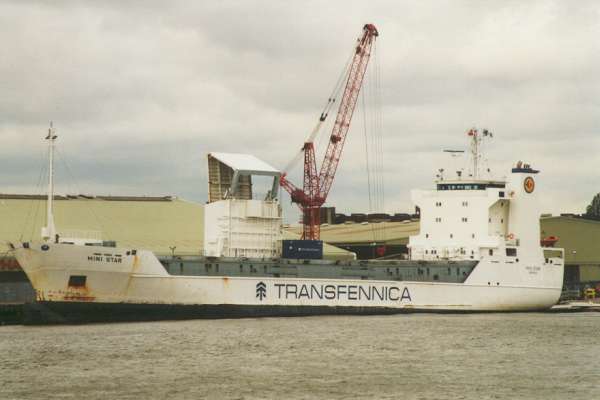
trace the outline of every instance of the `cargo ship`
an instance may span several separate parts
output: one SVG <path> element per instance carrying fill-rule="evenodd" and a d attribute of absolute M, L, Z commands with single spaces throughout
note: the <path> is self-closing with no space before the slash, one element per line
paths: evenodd
<path fill-rule="evenodd" d="M 282 241 L 282 211 L 277 197 L 280 172 L 250 154 L 208 153 L 209 200 L 205 207 L 204 250 L 197 256 L 162 262 L 149 250 L 119 247 L 118 243 L 62 236 L 54 225 L 52 209 L 53 191 L 52 155 L 56 136 L 51 128 L 48 135 L 50 158 L 47 218 L 41 241 L 12 244 L 12 251 L 35 289 L 37 300 L 24 306 L 25 323 L 67 323 L 206 318 L 226 318 L 352 314 L 388 314 L 410 312 L 501 312 L 546 310 L 558 302 L 563 282 L 563 249 L 544 247 L 540 241 L 539 172 L 523 161 L 515 164 L 506 178 L 493 180 L 478 173 L 478 143 L 487 132 L 469 131 L 473 153 L 473 167 L 469 175 L 457 170 L 455 176 L 447 177 L 440 169 L 433 190 L 412 190 L 412 199 L 420 211 L 420 233 L 409 238 L 407 258 L 394 260 L 320 260 L 320 242 Z M 272 187 L 264 197 L 257 197 L 253 190 L 253 176 L 272 178 Z"/>

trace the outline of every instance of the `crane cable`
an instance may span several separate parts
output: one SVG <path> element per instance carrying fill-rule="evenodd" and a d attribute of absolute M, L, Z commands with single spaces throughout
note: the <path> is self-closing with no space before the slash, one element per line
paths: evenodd
<path fill-rule="evenodd" d="M 379 201 L 378 208 L 381 212 L 385 212 L 385 197 L 384 164 L 384 149 L 383 116 L 382 103 L 381 98 L 382 94 L 381 87 L 381 64 L 379 60 L 379 56 L 375 42 L 373 50 L 375 54 L 374 60 L 375 62 L 374 68 L 375 78 L 374 99 L 375 111 L 375 131 L 377 139 L 378 147 L 377 155 L 379 164 L 377 169 L 378 187 L 378 197 Z M 386 225 L 382 222 L 380 231 L 381 240 L 385 240 L 385 231 Z"/>
<path fill-rule="evenodd" d="M 25 235 L 29 227 L 30 221 L 32 224 L 29 236 L 30 239 L 33 239 L 34 231 L 36 225 L 37 217 L 38 212 L 41 201 L 36 201 L 34 197 L 30 203 L 28 209 L 26 218 L 25 218 L 21 233 L 19 237 L 19 242 L 22 242 Z M 43 178 L 46 171 L 46 166 L 44 162 L 46 154 L 44 152 L 40 159 L 39 175 L 37 181 L 37 183 L 35 187 L 34 194 L 38 194 L 42 195 Z M 31 220 L 33 210 L 35 205 L 35 214 Z"/>
<path fill-rule="evenodd" d="M 375 46 L 372 51 L 375 53 L 373 69 L 368 70 L 366 84 L 361 95 L 365 146 L 365 152 L 367 175 L 367 182 L 369 205 L 369 213 L 384 212 L 385 208 L 384 196 L 385 197 L 383 172 L 384 168 L 383 157 L 382 113 L 381 106 L 381 87 L 380 66 Z M 385 223 L 370 224 L 374 243 L 385 241 Z"/>
<path fill-rule="evenodd" d="M 367 124 L 366 108 L 365 95 L 365 90 L 361 94 L 362 107 L 363 127 L 364 134 L 365 152 L 366 163 L 367 177 L 368 201 L 369 201 L 369 212 L 372 212 L 373 207 L 373 203 L 371 185 L 371 175 L 369 155 L 369 142 Z"/>
<path fill-rule="evenodd" d="M 100 214 L 95 211 L 93 206 L 86 207 L 86 209 L 92 216 L 100 230 L 101 235 L 108 234 L 108 237 L 114 238 L 113 230 L 107 228 L 111 225 L 115 225 L 115 232 L 126 232 L 126 227 L 122 221 L 118 219 L 114 219 Z M 57 160 L 62 163 L 67 174 L 65 177 L 68 182 L 76 194 L 82 194 L 86 191 L 83 190 L 71 168 L 66 156 L 58 146 L 56 149 Z M 105 224 L 103 220 L 107 222 L 109 225 Z"/>
<path fill-rule="evenodd" d="M 349 56 L 342 71 L 341 72 L 320 114 L 318 121 L 304 143 L 314 142 L 320 132 L 322 132 L 321 129 L 336 101 L 350 72 L 350 65 L 355 53 L 355 46 L 353 46 L 352 51 Z M 286 173 L 295 168 L 303 157 L 304 150 L 302 147 L 282 171 Z M 320 146 L 322 140 L 319 140 L 316 147 Z"/>

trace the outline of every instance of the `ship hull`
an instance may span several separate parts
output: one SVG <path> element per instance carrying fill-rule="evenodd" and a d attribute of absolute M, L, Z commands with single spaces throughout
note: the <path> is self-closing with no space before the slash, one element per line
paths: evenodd
<path fill-rule="evenodd" d="M 111 322 L 129 322 L 171 320 L 246 318 L 283 317 L 295 317 L 325 315 L 376 315 L 395 314 L 403 311 L 395 308 L 316 306 L 234 305 L 236 304 L 208 305 L 139 304 L 129 303 L 103 303 L 95 302 L 91 303 L 71 302 L 42 302 L 29 303 L 24 306 L 23 324 L 77 324 Z"/>
<path fill-rule="evenodd" d="M 16 249 L 16 256 L 36 291 L 36 302 L 25 305 L 25 323 L 78 323 L 124 321 L 172 320 L 200 318 L 237 318 L 305 316 L 310 315 L 365 315 L 419 312 L 502 312 L 535 311 L 548 309 L 558 301 L 562 287 L 562 265 L 539 270 L 526 266 L 505 265 L 500 271 L 495 264 L 480 262 L 473 268 L 464 282 L 453 282 L 367 279 L 338 277 L 311 278 L 292 276 L 201 276 L 171 275 L 151 252 L 66 245 L 38 246 Z M 424 274 L 429 269 L 439 268 L 441 263 L 418 263 Z M 240 270 L 249 265 L 256 272 L 261 266 L 240 260 Z M 460 264 L 448 263 L 442 269 L 452 271 Z M 401 264 L 394 264 L 402 272 Z"/>
<path fill-rule="evenodd" d="M 287 306 L 265 305 L 238 305 L 232 304 L 210 305 L 147 304 L 129 303 L 71 302 L 38 301 L 24 304 L 22 314 L 22 323 L 26 325 L 71 324 L 105 323 L 114 322 L 143 322 L 169 320 L 218 319 L 264 318 L 273 317 L 295 317 L 349 315 L 361 316 L 372 315 L 385 315 L 423 313 L 448 314 L 494 313 L 545 311 L 547 307 L 516 309 L 499 308 L 495 309 L 468 309 L 452 307 L 446 308 L 410 307 L 398 308 L 394 307 L 350 306 Z"/>

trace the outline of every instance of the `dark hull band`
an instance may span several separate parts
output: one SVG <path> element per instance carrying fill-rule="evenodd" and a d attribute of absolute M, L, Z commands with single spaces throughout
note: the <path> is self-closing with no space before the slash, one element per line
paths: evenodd
<path fill-rule="evenodd" d="M 325 306 L 235 305 L 177 305 L 155 304 L 111 303 L 59 302 L 37 302 L 24 304 L 23 313 L 23 323 L 27 325 L 60 324 L 76 324 L 114 322 L 156 321 L 165 320 L 213 319 L 242 318 L 283 317 L 293 317 L 327 315 L 384 315 L 408 313 L 449 313 L 454 314 L 478 312 L 482 311 L 454 310 L 441 310 L 410 308 L 369 307 Z M 504 312 L 502 311 L 488 311 L 492 312 Z"/>
<path fill-rule="evenodd" d="M 24 324 L 74 324 L 104 322 L 122 322 L 145 321 L 203 319 L 282 317 L 321 315 L 364 315 L 391 314 L 401 312 L 401 309 L 377 307 L 340 307 L 318 306 L 232 305 L 181 305 L 159 304 L 107 303 L 61 302 L 38 302 L 25 304 L 24 309 Z"/>

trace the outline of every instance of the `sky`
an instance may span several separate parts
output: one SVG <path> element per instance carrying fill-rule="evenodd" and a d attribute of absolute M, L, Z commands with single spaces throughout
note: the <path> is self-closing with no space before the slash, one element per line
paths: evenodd
<path fill-rule="evenodd" d="M 412 212 L 410 189 L 432 187 L 438 168 L 455 168 L 443 149 L 467 149 L 467 131 L 473 127 L 490 129 L 495 136 L 486 146 L 485 158 L 500 177 L 518 160 L 525 160 L 541 171 L 536 188 L 542 192 L 543 213 L 582 212 L 600 188 L 600 2 L 590 1 L 215 1 L 211 2 L 173 1 L 0 1 L 0 193 L 43 193 L 40 178 L 46 154 L 45 133 L 52 120 L 58 137 L 57 192 L 114 195 L 170 195 L 205 203 L 207 185 L 206 154 L 211 151 L 250 153 L 283 170 L 312 130 L 364 24 L 373 22 L 380 33 L 328 203 L 341 212 Z M 286 193 L 281 194 L 287 221 L 298 216 Z M 291 181 L 301 184 L 300 168 L 288 171 Z M 374 182 L 381 182 L 382 190 L 373 190 Z"/>

